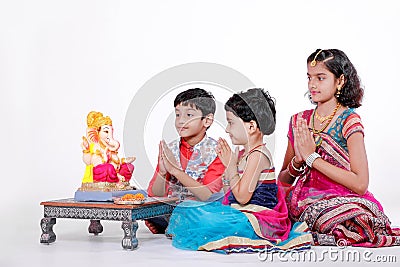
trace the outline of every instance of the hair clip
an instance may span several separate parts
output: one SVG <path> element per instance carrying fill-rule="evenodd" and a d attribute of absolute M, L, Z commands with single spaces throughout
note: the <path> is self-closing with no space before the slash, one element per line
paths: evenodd
<path fill-rule="evenodd" d="M 315 67 L 317 63 L 316 60 L 317 56 L 324 50 L 320 49 L 320 51 L 318 51 L 314 57 L 314 59 L 310 62 L 310 66 L 314 67 L 314 65 Z"/>

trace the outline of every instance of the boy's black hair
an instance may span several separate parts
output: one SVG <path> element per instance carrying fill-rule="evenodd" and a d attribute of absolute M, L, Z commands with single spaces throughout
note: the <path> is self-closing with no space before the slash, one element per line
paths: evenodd
<path fill-rule="evenodd" d="M 202 112 L 202 119 L 204 119 L 207 115 L 211 114 L 215 114 L 216 106 L 214 97 L 211 92 L 208 92 L 203 89 L 199 88 L 193 88 L 182 92 L 177 95 L 174 101 L 174 107 L 178 106 L 179 104 L 185 106 L 193 106 L 198 109 Z"/>
<path fill-rule="evenodd" d="M 269 135 L 273 133 L 275 129 L 276 121 L 276 117 L 275 100 L 270 96 L 268 92 L 263 89 L 259 88 L 252 88 L 245 92 L 241 92 L 236 94 L 229 98 L 224 107 L 226 111 L 232 112 L 241 119 L 245 122 L 249 122 L 253 119 L 257 124 L 257 126 L 264 135 Z"/>
<path fill-rule="evenodd" d="M 307 64 L 314 60 L 319 62 L 323 62 L 326 67 L 336 78 L 340 78 L 343 73 L 345 81 L 344 85 L 340 91 L 340 95 L 336 97 L 339 103 L 345 106 L 352 108 L 356 108 L 361 106 L 362 99 L 364 94 L 364 90 L 361 84 L 360 79 L 354 66 L 344 52 L 340 50 L 336 49 L 318 49 L 310 55 L 307 60 Z"/>

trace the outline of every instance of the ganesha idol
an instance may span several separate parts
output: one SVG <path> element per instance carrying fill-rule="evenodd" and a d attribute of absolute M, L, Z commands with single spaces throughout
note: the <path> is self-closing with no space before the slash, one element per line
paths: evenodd
<path fill-rule="evenodd" d="M 130 185 L 130 181 L 134 168 L 132 164 L 136 157 L 119 158 L 118 151 L 120 144 L 113 136 L 113 130 L 112 121 L 107 115 L 105 118 L 101 112 L 91 111 L 87 116 L 87 124 L 86 137 L 82 137 L 83 160 L 86 165 L 86 169 L 82 181 L 82 185 L 79 191 L 101 191 L 105 192 L 127 190 L 134 189 Z"/>

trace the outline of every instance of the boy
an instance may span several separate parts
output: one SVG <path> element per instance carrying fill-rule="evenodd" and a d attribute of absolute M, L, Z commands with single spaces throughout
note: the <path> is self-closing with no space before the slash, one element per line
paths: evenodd
<path fill-rule="evenodd" d="M 217 141 L 207 136 L 206 132 L 213 122 L 214 115 L 216 107 L 213 95 L 200 88 L 195 88 L 184 91 L 177 95 L 174 101 L 175 113 L 175 126 L 178 132 L 180 139 L 174 141 L 167 145 L 165 141 L 161 141 L 159 145 L 158 165 L 148 187 L 148 192 L 149 196 L 177 196 L 182 199 L 193 198 L 204 201 L 210 198 L 213 194 L 221 191 L 222 187 L 222 182 L 221 177 L 224 172 L 225 168 L 220 160 L 217 156 L 215 149 L 217 145 Z M 150 219 L 145 222 L 152 233 L 164 233 L 169 221 L 163 217 Z"/>

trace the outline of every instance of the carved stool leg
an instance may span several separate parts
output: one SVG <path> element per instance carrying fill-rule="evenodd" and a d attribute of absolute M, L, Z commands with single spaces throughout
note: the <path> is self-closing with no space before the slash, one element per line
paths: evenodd
<path fill-rule="evenodd" d="M 56 218 L 46 218 L 46 217 L 41 219 L 41 223 L 40 223 L 42 231 L 41 237 L 40 239 L 40 243 L 48 244 L 54 242 L 56 239 L 56 235 L 53 231 L 53 225 L 56 224 Z"/>
<path fill-rule="evenodd" d="M 88 232 L 94 234 L 94 235 L 98 235 L 98 234 L 103 232 L 103 227 L 100 222 L 100 220 L 90 220 L 90 224 L 88 228 Z"/>
<path fill-rule="evenodd" d="M 122 246 L 124 249 L 128 249 L 132 250 L 138 247 L 138 241 L 136 237 L 136 232 L 138 228 L 138 223 L 135 221 L 124 221 L 123 220 L 121 229 L 122 228 L 124 232 L 124 237 L 122 240 Z"/>

